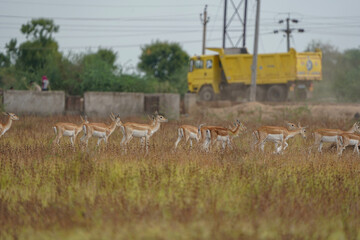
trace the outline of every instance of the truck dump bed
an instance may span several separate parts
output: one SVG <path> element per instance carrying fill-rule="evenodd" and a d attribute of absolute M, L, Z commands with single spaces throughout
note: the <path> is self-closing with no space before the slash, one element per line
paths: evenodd
<path fill-rule="evenodd" d="M 304 81 L 309 80 L 313 81 L 322 79 L 321 70 L 321 59 L 322 55 L 320 51 L 316 52 L 311 52 L 297 53 L 293 48 L 289 52 L 285 53 L 260 54 L 258 55 L 257 76 L 257 84 L 285 84 L 291 81 L 301 80 Z M 210 48 L 208 49 L 218 53 L 222 68 L 226 77 L 226 81 L 230 84 L 235 83 L 242 83 L 249 86 L 251 82 L 251 68 L 253 55 L 249 54 L 225 54 L 224 49 L 218 48 Z"/>

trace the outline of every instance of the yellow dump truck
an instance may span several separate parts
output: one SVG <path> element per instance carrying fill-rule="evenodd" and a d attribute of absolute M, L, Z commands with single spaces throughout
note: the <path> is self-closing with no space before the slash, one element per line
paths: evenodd
<path fill-rule="evenodd" d="M 292 48 L 287 53 L 258 54 L 257 73 L 257 86 L 256 97 L 258 101 L 285 101 L 293 96 L 299 100 L 303 100 L 309 97 L 313 89 L 313 82 L 322 80 L 322 68 L 321 64 L 322 54 L 320 50 L 313 52 L 297 52 Z M 239 98 L 248 98 L 250 90 L 251 80 L 251 68 L 253 56 L 247 53 L 240 53 L 240 49 L 207 48 L 207 49 L 218 53 L 215 55 L 207 55 L 195 56 L 190 59 L 190 65 L 188 75 L 188 84 L 189 92 L 198 93 L 201 100 L 208 101 L 219 99 L 226 99 L 235 100 Z"/>

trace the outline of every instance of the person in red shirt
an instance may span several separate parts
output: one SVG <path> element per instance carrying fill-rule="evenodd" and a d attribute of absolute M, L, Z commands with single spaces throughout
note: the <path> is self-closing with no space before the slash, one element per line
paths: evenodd
<path fill-rule="evenodd" d="M 46 76 L 42 76 L 42 91 L 48 91 L 49 89 L 49 81 L 47 77 Z"/>

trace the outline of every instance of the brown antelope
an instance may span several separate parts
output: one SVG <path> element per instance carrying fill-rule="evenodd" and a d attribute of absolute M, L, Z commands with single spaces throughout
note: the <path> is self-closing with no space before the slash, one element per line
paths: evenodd
<path fill-rule="evenodd" d="M 127 149 L 127 145 L 131 140 L 134 136 L 141 139 L 145 138 L 145 145 L 146 153 L 148 153 L 149 140 L 152 135 L 159 130 L 161 122 L 168 122 L 168 120 L 164 117 L 156 112 L 155 113 L 154 119 L 155 123 L 153 124 L 144 124 L 129 122 L 126 123 L 121 126 L 122 134 L 123 132 L 123 137 L 121 143 L 125 148 L 125 152 Z"/>
<path fill-rule="evenodd" d="M 56 123 L 53 127 L 56 137 L 53 142 L 55 144 L 60 145 L 60 139 L 64 136 L 70 137 L 70 141 L 73 147 L 75 146 L 76 138 L 81 131 L 83 131 L 83 125 L 89 123 L 86 116 L 85 115 L 85 120 L 80 116 L 82 123 L 78 125 L 71 123 L 66 123 L 62 122 Z"/>
<path fill-rule="evenodd" d="M 354 146 L 354 154 L 356 151 L 359 157 L 360 155 L 359 149 L 360 139 L 360 135 L 355 133 L 343 133 L 338 136 L 338 143 L 336 144 L 340 145 L 340 149 L 338 153 L 338 155 L 342 155 L 343 149 L 344 151 L 346 147 L 350 145 L 350 146 Z M 336 147 L 339 149 L 339 146 Z"/>
<path fill-rule="evenodd" d="M 322 152 L 322 146 L 324 142 L 329 143 L 336 143 L 337 147 L 337 151 L 339 151 L 338 136 L 339 136 L 344 133 L 350 133 L 359 132 L 360 128 L 358 123 L 354 123 L 350 130 L 345 131 L 338 129 L 318 129 L 313 133 L 315 140 L 313 145 L 310 149 L 310 153 L 313 147 L 318 145 L 318 152 Z"/>
<path fill-rule="evenodd" d="M 232 139 L 239 136 L 241 132 L 246 131 L 247 128 L 246 128 L 238 119 L 236 123 L 234 123 L 234 127 L 233 129 L 221 127 L 207 126 L 205 127 L 206 131 L 204 144 L 203 146 L 207 151 L 212 142 L 214 144 L 217 143 L 221 143 L 222 145 L 223 150 L 228 146 L 231 150 L 232 148 Z"/>
<path fill-rule="evenodd" d="M 273 126 L 263 126 L 259 128 L 253 132 L 254 138 L 255 139 L 253 147 L 256 149 L 257 145 L 263 152 L 264 150 L 265 142 L 270 141 L 275 143 L 275 153 L 282 153 L 288 146 L 287 140 L 294 137 L 299 134 L 305 139 L 306 139 L 306 127 L 301 127 L 299 122 L 298 127 L 298 128 L 297 128 L 293 130 L 289 130 L 283 127 Z M 285 147 L 282 146 L 285 145 Z"/>
<path fill-rule="evenodd" d="M 13 113 L 3 112 L 4 115 L 8 116 L 8 119 L 5 124 L 1 124 L 0 122 L 0 137 L 4 135 L 4 134 L 11 128 L 12 124 L 13 119 L 14 121 L 19 120 L 18 116 L 17 116 Z"/>
<path fill-rule="evenodd" d="M 175 150 L 176 150 L 179 143 L 184 136 L 185 138 L 185 142 L 186 144 L 189 140 L 190 146 L 190 150 L 192 147 L 192 140 L 197 140 L 195 141 L 199 142 L 201 137 L 201 132 L 197 130 L 204 124 L 200 124 L 200 126 L 198 127 L 193 126 L 189 125 L 181 125 L 178 129 L 178 138 L 175 143 Z"/>
<path fill-rule="evenodd" d="M 119 114 L 115 117 L 113 113 L 111 113 L 110 118 L 112 121 L 109 125 L 102 123 L 90 123 L 84 124 L 84 130 L 85 134 L 84 135 L 81 139 L 81 141 L 84 141 L 86 146 L 88 145 L 88 140 L 93 136 L 97 138 L 98 138 L 97 145 L 98 147 L 102 140 L 107 144 L 107 141 L 110 136 L 118 126 L 122 126 L 122 122 L 121 122 Z"/>

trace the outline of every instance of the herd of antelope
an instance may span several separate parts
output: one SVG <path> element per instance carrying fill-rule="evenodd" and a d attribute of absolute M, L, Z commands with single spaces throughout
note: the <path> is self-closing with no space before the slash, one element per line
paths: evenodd
<path fill-rule="evenodd" d="M 149 143 L 151 136 L 159 130 L 161 124 L 168 121 L 164 116 L 160 115 L 156 112 L 152 117 L 149 124 L 144 124 L 132 122 L 122 123 L 119 114 L 115 116 L 112 112 L 109 118 L 113 121 L 109 124 L 101 123 L 90 123 L 85 115 L 85 118 L 80 117 L 82 121 L 80 124 L 62 122 L 56 123 L 53 127 L 56 137 L 52 143 L 60 145 L 60 139 L 65 136 L 70 138 L 71 145 L 75 148 L 76 137 L 82 132 L 84 133 L 80 140 L 87 148 L 88 140 L 92 137 L 97 138 L 97 147 L 103 139 L 105 145 L 113 131 L 120 126 L 123 137 L 121 143 L 126 152 L 128 143 L 135 137 L 140 139 L 141 148 L 145 147 L 146 155 L 149 150 Z M 177 129 L 178 137 L 175 143 L 174 149 L 176 150 L 180 142 L 184 137 L 186 143 L 190 142 L 190 149 L 193 145 L 193 140 L 201 144 L 203 150 L 208 151 L 216 144 L 221 144 L 223 151 L 227 147 L 232 150 L 232 140 L 240 135 L 248 129 L 238 119 L 233 127 L 209 126 L 201 123 L 198 127 L 190 125 L 182 125 Z M 306 136 L 306 127 L 302 127 L 300 124 L 287 123 L 287 127 L 275 126 L 261 126 L 252 133 L 254 137 L 253 148 L 264 151 L 265 142 L 273 142 L 275 146 L 275 153 L 280 154 L 284 152 L 288 146 L 287 140 L 300 134 L 305 140 Z M 342 155 L 344 149 L 348 146 L 354 146 L 354 151 L 360 156 L 359 150 L 360 138 L 360 123 L 354 123 L 350 130 L 345 131 L 338 129 L 317 129 L 312 133 L 315 139 L 314 143 L 310 148 L 310 153 L 312 148 L 317 146 L 319 152 L 322 152 L 323 143 L 331 143 L 336 144 L 338 155 Z M 6 133 L 10 128 L 13 121 L 19 120 L 15 113 L 2 113 L 9 117 L 4 125 L 0 123 L 0 137 Z"/>

